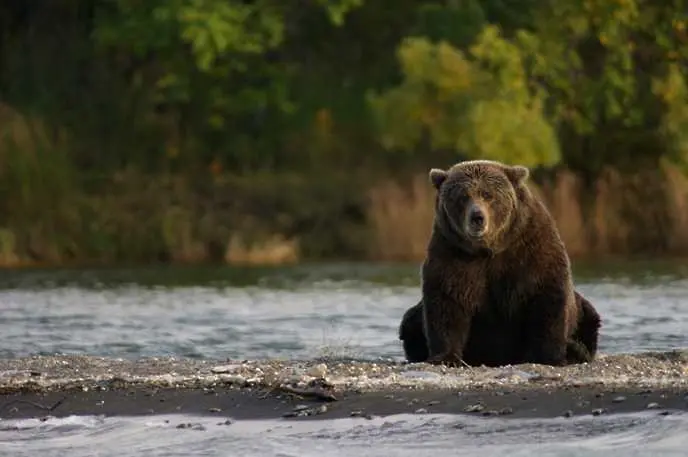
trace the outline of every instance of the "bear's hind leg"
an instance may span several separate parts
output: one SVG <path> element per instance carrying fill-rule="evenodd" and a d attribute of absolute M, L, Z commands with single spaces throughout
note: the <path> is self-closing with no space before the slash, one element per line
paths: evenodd
<path fill-rule="evenodd" d="M 576 344 L 583 347 L 580 349 L 571 351 L 571 355 L 575 361 L 574 353 L 578 352 L 580 361 L 575 363 L 580 363 L 589 362 L 593 360 L 596 354 L 598 346 L 599 332 L 601 325 L 601 317 L 589 300 L 576 291 L 575 293 L 576 305 L 578 307 L 579 315 L 578 323 L 572 338 L 571 346 Z M 581 349 L 585 350 L 586 357 L 582 358 L 579 356 L 583 354 Z M 568 350 L 567 351 L 567 359 L 569 357 Z"/>
<path fill-rule="evenodd" d="M 402 342 L 405 355 L 409 363 L 417 363 L 426 361 L 428 357 L 427 341 L 424 332 L 422 301 L 407 310 L 403 316 L 399 329 L 399 338 Z"/>

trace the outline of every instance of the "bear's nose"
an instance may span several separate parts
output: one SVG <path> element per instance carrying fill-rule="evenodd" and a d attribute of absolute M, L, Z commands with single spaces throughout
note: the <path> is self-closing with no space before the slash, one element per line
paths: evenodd
<path fill-rule="evenodd" d="M 478 207 L 473 206 L 471 209 L 469 215 L 469 220 L 471 225 L 479 229 L 483 227 L 485 223 L 485 217 L 483 211 Z"/>

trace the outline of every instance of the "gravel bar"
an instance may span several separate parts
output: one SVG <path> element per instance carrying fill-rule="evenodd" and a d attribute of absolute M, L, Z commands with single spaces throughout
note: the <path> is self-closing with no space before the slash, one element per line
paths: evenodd
<path fill-rule="evenodd" d="M 39 356 L 0 360 L 0 418 L 59 416 L 74 414 L 134 415 L 175 413 L 212 414 L 234 419 L 267 418 L 303 419 L 385 415 L 403 413 L 457 413 L 516 417 L 593 415 L 656 409 L 659 415 L 688 409 L 688 350 L 631 354 L 600 355 L 593 363 L 559 367 L 531 364 L 490 368 L 486 367 L 460 368 L 382 361 L 314 360 L 310 361 L 260 360 L 203 360 L 170 358 L 150 358 L 131 360 L 75 355 Z"/>

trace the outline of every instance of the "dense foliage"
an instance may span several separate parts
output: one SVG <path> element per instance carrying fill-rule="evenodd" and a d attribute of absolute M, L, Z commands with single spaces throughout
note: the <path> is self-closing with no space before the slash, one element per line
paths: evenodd
<path fill-rule="evenodd" d="M 149 175 L 182 174 L 189 176 L 286 172 L 322 176 L 329 170 L 385 170 L 388 174 L 446 164 L 460 157 L 484 157 L 536 166 L 561 165 L 590 180 L 607 168 L 635 170 L 655 167 L 667 160 L 680 165 L 688 162 L 688 28 L 688 6 L 684 0 L 425 0 L 252 0 L 5 0 L 0 5 L 0 247 L 3 228 L 34 220 L 48 208 L 58 208 L 76 193 L 96 192 L 126 169 Z M 73 215 L 63 210 L 56 226 L 73 225 Z"/>

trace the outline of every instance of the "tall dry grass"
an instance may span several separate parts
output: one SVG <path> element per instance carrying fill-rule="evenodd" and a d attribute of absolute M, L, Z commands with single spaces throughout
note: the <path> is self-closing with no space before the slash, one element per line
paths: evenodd
<path fill-rule="evenodd" d="M 60 262 L 66 253 L 49 240 L 64 240 L 71 227 L 79 224 L 69 202 L 74 197 L 73 172 L 67 151 L 69 139 L 62 129 L 47 124 L 41 119 L 21 113 L 0 102 L 0 264 L 15 266 L 24 264 L 27 252 L 41 252 L 47 261 Z M 65 243 L 65 250 L 72 248 Z"/>
<path fill-rule="evenodd" d="M 531 191 L 544 201 L 556 222 L 561 235 L 571 256 L 580 256 L 586 253 L 588 246 L 587 240 L 582 236 L 585 232 L 583 207 L 579 198 L 581 187 L 580 179 L 573 173 L 565 171 L 558 175 L 554 182 L 548 182 L 538 185 L 530 183 Z"/>
<path fill-rule="evenodd" d="M 238 264 L 288 264 L 304 259 L 349 258 L 390 261 L 422 260 L 433 223 L 435 193 L 424 173 L 404 182 L 386 181 L 348 173 L 320 175 L 267 173 L 248 176 L 213 176 L 202 174 L 147 174 L 127 168 L 95 181 L 73 165 L 73 141 L 59 128 L 0 104 L 0 268 L 34 264 L 57 265 L 76 263 L 158 262 L 193 263 L 216 261 Z M 645 171 L 629 176 L 607 169 L 594 184 L 583 183 L 579 177 L 567 170 L 531 186 L 552 212 L 571 257 L 641 254 L 676 256 L 688 254 L 688 177 L 677 168 L 664 163 L 660 169 Z M 365 183 L 379 183 L 366 193 Z"/>
<path fill-rule="evenodd" d="M 614 170 L 606 170 L 592 186 L 586 185 L 572 172 L 563 170 L 547 181 L 529 184 L 532 191 L 541 198 L 552 214 L 571 258 L 592 258 L 646 254 L 673 256 L 688 256 L 688 178 L 681 170 L 665 163 L 660 169 L 641 172 L 631 175 L 622 175 Z M 432 223 L 434 191 L 424 174 L 414 178 L 408 185 L 386 182 L 371 189 L 368 212 L 374 239 L 371 249 L 371 257 L 381 260 L 419 260 L 423 259 Z"/>
<path fill-rule="evenodd" d="M 287 239 L 280 235 L 274 235 L 263 241 L 259 242 L 249 243 L 240 234 L 235 234 L 230 237 L 225 256 L 226 263 L 234 265 L 283 265 L 296 263 L 299 259 L 299 245 L 298 240 L 292 239 Z"/>
<path fill-rule="evenodd" d="M 668 247 L 672 252 L 683 253 L 688 252 L 688 176 L 677 169 L 668 165 L 663 165 L 664 175 L 667 179 L 664 181 L 665 191 L 668 196 L 668 211 L 672 216 L 672 228 L 668 237 Z"/>
<path fill-rule="evenodd" d="M 390 181 L 374 187 L 369 192 L 369 208 L 368 218 L 373 235 L 370 246 L 370 254 L 373 259 L 397 261 L 414 260 L 423 257 L 431 229 L 431 224 L 434 212 L 434 193 L 428 183 L 426 175 L 414 177 L 407 187 Z"/>

